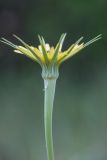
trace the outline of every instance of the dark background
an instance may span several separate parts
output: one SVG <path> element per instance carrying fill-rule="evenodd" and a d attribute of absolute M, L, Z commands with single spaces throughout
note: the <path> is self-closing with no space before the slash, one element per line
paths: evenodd
<path fill-rule="evenodd" d="M 36 46 L 39 44 L 37 36 L 39 34 L 43 35 L 47 41 L 52 45 L 56 44 L 61 34 L 64 32 L 68 32 L 63 49 L 65 49 L 81 37 L 84 36 L 84 41 L 87 41 L 101 33 L 103 38 L 73 57 L 62 65 L 60 69 L 60 76 L 57 82 L 57 87 L 55 99 L 53 118 L 53 131 L 55 150 L 55 154 L 56 160 L 107 160 L 107 52 L 106 54 L 107 46 L 107 0 L 32 0 L 28 1 L 22 0 L 0 0 L 0 37 L 4 37 L 17 44 L 20 44 L 13 38 L 12 34 L 16 34 L 29 44 Z M 13 53 L 13 49 L 0 43 L 0 160 L 46 160 L 46 153 L 44 136 L 43 115 L 43 81 L 41 77 L 41 69 L 38 64 L 23 56 Z"/>

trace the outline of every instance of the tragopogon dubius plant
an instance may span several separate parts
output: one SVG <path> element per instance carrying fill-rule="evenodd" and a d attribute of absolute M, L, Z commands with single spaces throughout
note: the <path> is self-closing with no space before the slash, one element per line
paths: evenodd
<path fill-rule="evenodd" d="M 1 39 L 1 43 L 2 42 L 14 48 L 14 51 L 20 54 L 22 54 L 28 57 L 38 63 L 39 63 L 42 69 L 42 77 L 44 81 L 44 118 L 45 134 L 46 148 L 47 152 L 47 156 L 48 160 L 54 160 L 53 138 L 52 135 L 52 118 L 53 106 L 55 91 L 56 81 L 59 75 L 59 66 L 65 61 L 70 58 L 77 53 L 89 45 L 98 40 L 101 38 L 101 35 L 99 35 L 86 43 L 82 42 L 83 43 L 79 43 L 82 41 L 83 37 L 82 37 L 69 47 L 67 50 L 63 51 L 62 50 L 63 43 L 66 35 L 66 33 L 62 34 L 59 40 L 59 41 L 55 47 L 51 47 L 48 43 L 47 44 L 42 36 L 38 36 L 39 38 L 40 45 L 37 47 L 31 46 L 26 43 L 21 39 L 18 36 L 14 35 L 14 36 L 17 40 L 21 42 L 21 45 L 16 45 L 4 38 Z"/>

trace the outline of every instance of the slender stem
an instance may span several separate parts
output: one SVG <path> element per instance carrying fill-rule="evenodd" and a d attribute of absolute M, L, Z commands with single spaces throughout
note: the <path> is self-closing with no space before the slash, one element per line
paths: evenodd
<path fill-rule="evenodd" d="M 46 144 L 47 154 L 48 160 L 54 160 L 54 154 L 53 143 L 52 128 L 52 119 L 53 105 L 55 92 L 56 80 L 57 79 L 47 79 L 45 80 L 44 81 L 45 92 L 44 103 L 44 118 L 45 134 L 45 138 Z"/>

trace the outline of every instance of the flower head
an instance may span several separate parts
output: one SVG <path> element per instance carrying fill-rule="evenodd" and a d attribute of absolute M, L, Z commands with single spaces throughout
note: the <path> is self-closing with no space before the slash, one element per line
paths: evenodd
<path fill-rule="evenodd" d="M 21 45 L 16 45 L 12 43 L 4 38 L 0 41 L 14 48 L 14 52 L 25 55 L 33 60 L 37 62 L 41 65 L 42 69 L 42 76 L 45 78 L 54 78 L 54 75 L 56 78 L 56 74 L 58 77 L 58 69 L 60 64 L 66 60 L 70 58 L 81 50 L 87 46 L 100 39 L 101 37 L 101 35 L 99 35 L 86 43 L 82 42 L 83 43 L 79 43 L 82 41 L 83 37 L 82 37 L 68 48 L 67 50 L 63 51 L 62 50 L 63 43 L 66 36 L 66 33 L 63 33 L 60 38 L 58 43 L 57 43 L 56 47 L 51 46 L 47 43 L 45 41 L 43 37 L 42 36 L 38 36 L 40 43 L 41 44 L 37 47 L 34 47 L 27 44 L 21 39 L 17 36 L 15 35 L 13 36 L 23 44 Z"/>

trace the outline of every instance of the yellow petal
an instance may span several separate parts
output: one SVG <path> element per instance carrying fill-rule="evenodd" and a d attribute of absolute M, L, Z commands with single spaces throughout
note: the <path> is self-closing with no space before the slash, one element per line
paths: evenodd
<path fill-rule="evenodd" d="M 37 61 L 36 57 L 32 54 L 29 50 L 22 46 L 18 46 L 16 50 L 13 51 L 21 54 L 23 54 L 32 59 Z"/>
<path fill-rule="evenodd" d="M 64 58 L 67 54 L 67 52 L 62 52 L 58 54 L 58 61 L 59 61 Z"/>
<path fill-rule="evenodd" d="M 84 43 L 83 43 L 79 45 L 76 45 L 67 56 L 65 56 L 64 61 L 70 58 L 77 53 L 84 48 Z"/>
<path fill-rule="evenodd" d="M 38 51 L 40 50 L 34 47 L 32 48 L 36 55 L 40 58 L 42 62 L 45 62 L 44 56 L 43 56 L 42 52 Z"/>
<path fill-rule="evenodd" d="M 49 52 L 47 52 L 48 60 L 51 61 L 53 57 L 55 51 L 54 47 L 51 47 Z"/>
<path fill-rule="evenodd" d="M 21 54 L 24 54 L 22 52 L 18 50 L 14 50 L 14 52 Z"/>

